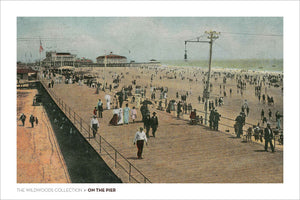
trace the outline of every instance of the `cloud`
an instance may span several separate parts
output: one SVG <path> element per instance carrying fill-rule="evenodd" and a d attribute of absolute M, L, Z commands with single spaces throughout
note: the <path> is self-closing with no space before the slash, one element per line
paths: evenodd
<path fill-rule="evenodd" d="M 282 24 L 281 19 L 273 18 L 228 18 L 174 17 L 170 18 L 150 17 L 111 17 L 107 18 L 103 17 L 97 18 L 55 18 L 22 18 L 18 19 L 18 37 L 37 37 L 46 38 L 42 41 L 46 50 L 69 51 L 76 54 L 80 57 L 87 57 L 94 60 L 98 56 L 111 51 L 137 61 L 146 61 L 154 58 L 159 60 L 174 59 L 182 59 L 184 52 L 184 41 L 204 34 L 205 31 L 214 30 L 221 32 L 220 38 L 216 40 L 216 44 L 213 49 L 215 58 L 231 59 L 235 58 L 276 57 L 282 57 L 282 38 L 265 37 L 265 38 L 242 35 L 227 34 L 231 32 L 260 33 L 280 33 Z M 207 59 L 209 46 L 204 43 L 198 44 L 188 44 L 188 51 L 190 59 Z M 38 52 L 39 44 L 38 38 L 36 41 L 28 42 L 23 41 L 18 44 L 18 60 L 27 50 Z M 204 37 L 202 39 L 206 40 L 208 38 Z"/>

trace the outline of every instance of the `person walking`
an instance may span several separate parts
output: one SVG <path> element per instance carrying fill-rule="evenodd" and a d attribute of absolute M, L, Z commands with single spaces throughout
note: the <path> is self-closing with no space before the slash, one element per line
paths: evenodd
<path fill-rule="evenodd" d="M 126 103 L 126 106 L 123 111 L 124 115 L 124 124 L 129 124 L 129 114 L 130 108 L 128 107 L 128 103 Z"/>
<path fill-rule="evenodd" d="M 123 95 L 121 94 L 118 99 L 119 101 L 120 108 L 122 108 L 123 100 Z"/>
<path fill-rule="evenodd" d="M 217 110 L 215 110 L 214 113 L 214 119 L 213 126 L 214 130 L 218 131 L 218 126 L 220 119 L 221 115 L 219 114 Z"/>
<path fill-rule="evenodd" d="M 147 138 L 151 137 L 149 135 L 150 128 L 151 126 L 151 119 L 150 115 L 147 115 L 145 119 L 144 120 L 144 129 L 146 129 L 146 134 Z"/>
<path fill-rule="evenodd" d="M 38 125 L 38 118 L 36 116 L 35 119 L 36 125 Z"/>
<path fill-rule="evenodd" d="M 22 121 L 22 125 L 25 126 L 26 115 L 23 113 L 22 113 L 19 119 Z"/>
<path fill-rule="evenodd" d="M 94 115 L 98 116 L 97 115 L 97 107 L 94 107 L 93 114 Z"/>
<path fill-rule="evenodd" d="M 100 98 L 97 104 L 98 112 L 98 117 L 100 118 L 104 117 L 102 116 L 103 108 L 103 104 Z"/>
<path fill-rule="evenodd" d="M 177 118 L 180 118 L 180 115 L 182 106 L 180 100 L 177 105 Z"/>
<path fill-rule="evenodd" d="M 275 116 L 277 124 L 278 129 L 281 129 L 281 122 L 280 117 L 281 119 L 282 115 L 280 115 L 279 111 L 276 111 Z"/>
<path fill-rule="evenodd" d="M 264 118 L 264 110 L 262 108 L 261 113 L 261 120 L 265 119 Z"/>
<path fill-rule="evenodd" d="M 158 119 L 156 115 L 156 112 L 153 112 L 153 115 L 151 119 L 151 123 L 152 133 L 153 137 L 155 137 L 155 133 L 158 127 Z"/>
<path fill-rule="evenodd" d="M 99 127 L 99 123 L 97 119 L 97 117 L 95 114 L 91 120 L 91 125 L 93 132 L 93 138 L 95 138 L 97 131 Z"/>
<path fill-rule="evenodd" d="M 147 138 L 145 134 L 145 131 L 144 133 L 142 126 L 141 128 L 140 126 L 139 131 L 136 132 L 135 137 L 133 142 L 134 146 L 136 143 L 138 151 L 137 154 L 138 159 L 142 159 L 142 155 L 144 143 L 145 141 L 147 146 Z"/>
<path fill-rule="evenodd" d="M 32 129 L 34 126 L 35 118 L 31 113 L 29 120 L 29 122 L 31 123 Z"/>
<path fill-rule="evenodd" d="M 137 111 L 134 106 L 131 111 L 131 117 L 133 121 L 134 124 L 136 117 L 137 119 Z"/>
<path fill-rule="evenodd" d="M 142 120 L 144 123 L 144 120 L 146 116 L 149 111 L 148 107 L 146 103 L 143 103 L 143 104 L 140 109 L 140 111 L 142 115 Z"/>
<path fill-rule="evenodd" d="M 209 121 L 209 125 L 210 129 L 213 129 L 214 123 L 214 110 L 212 110 L 214 109 L 210 110 Z"/>
<path fill-rule="evenodd" d="M 236 130 L 237 136 L 237 138 L 240 138 L 240 135 L 243 134 L 243 126 L 245 123 L 244 117 L 242 111 L 239 116 L 236 117 L 235 122 L 236 120 L 236 124 L 237 132 Z"/>
<path fill-rule="evenodd" d="M 269 120 L 271 120 L 272 116 L 272 112 L 270 108 L 268 113 L 269 117 Z"/>
<path fill-rule="evenodd" d="M 110 110 L 110 106 L 111 96 L 108 94 L 105 95 L 106 105 L 107 109 Z"/>
<path fill-rule="evenodd" d="M 267 126 L 264 130 L 265 148 L 264 146 L 265 151 L 268 151 L 268 143 L 270 143 L 270 146 L 273 153 L 274 151 L 274 147 L 272 143 L 273 135 L 273 131 L 272 131 L 270 123 L 268 121 Z"/>

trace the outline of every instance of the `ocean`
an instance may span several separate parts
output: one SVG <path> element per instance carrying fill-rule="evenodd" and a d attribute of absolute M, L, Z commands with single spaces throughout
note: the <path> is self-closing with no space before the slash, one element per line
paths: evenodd
<path fill-rule="evenodd" d="M 213 60 L 212 63 L 212 71 L 214 68 L 223 69 L 237 69 L 251 71 L 262 71 L 279 72 L 283 72 L 283 59 L 242 59 L 238 60 Z M 188 60 L 187 61 L 181 60 L 168 60 L 166 61 L 161 61 L 161 64 L 167 66 L 189 67 L 195 67 L 208 68 L 208 60 L 192 60 L 194 61 Z"/>

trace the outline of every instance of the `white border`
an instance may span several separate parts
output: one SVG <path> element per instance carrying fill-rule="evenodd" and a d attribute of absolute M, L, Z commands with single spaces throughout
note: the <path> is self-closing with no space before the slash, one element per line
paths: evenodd
<path fill-rule="evenodd" d="M 299 86 L 299 1 L 276 1 L 272 2 L 268 1 L 258 2 L 247 1 L 239 2 L 235 1 L 191 2 L 174 1 L 160 2 L 137 2 L 123 1 L 113 2 L 69 2 L 47 1 L 42 2 L 32 1 L 28 2 L 20 1 L 8 2 L 2 0 L 1 5 L 1 199 L 60 199 L 64 198 L 73 199 L 155 199 L 233 199 L 299 199 L 299 193 Z M 284 17 L 284 95 L 285 143 L 284 166 L 284 184 L 155 184 L 149 185 L 127 184 L 74 184 L 70 185 L 64 184 L 16 184 L 16 127 L 15 122 L 16 94 L 15 89 L 16 77 L 16 16 L 145 16 L 242 16 L 273 16 Z M 111 186 L 117 188 L 117 193 L 17 193 L 16 188 L 21 187 L 66 188 L 71 187 L 86 188 L 91 187 L 107 187 Z"/>

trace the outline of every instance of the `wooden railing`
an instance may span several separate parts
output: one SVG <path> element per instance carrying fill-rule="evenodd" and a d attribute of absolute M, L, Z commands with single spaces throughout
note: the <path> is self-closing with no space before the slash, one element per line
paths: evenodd
<path fill-rule="evenodd" d="M 49 90 L 46 82 L 41 77 L 39 79 L 45 90 L 46 90 L 53 100 L 61 110 L 69 119 L 72 123 L 80 132 L 84 136 L 86 140 L 90 141 L 91 139 L 95 141 L 98 147 L 92 146 L 102 156 L 106 155 L 113 160 L 115 168 L 119 167 L 121 169 L 128 175 L 128 182 L 143 183 L 151 183 L 151 181 L 139 170 L 131 163 L 116 149 L 106 140 L 98 133 L 96 133 L 96 137 L 91 137 L 93 134 L 93 129 L 90 124 L 85 121 L 69 106 L 59 97 L 51 90 Z M 105 154 L 102 153 L 105 152 Z"/>

